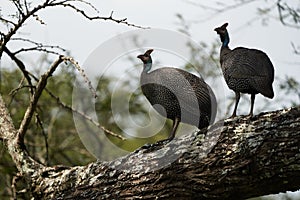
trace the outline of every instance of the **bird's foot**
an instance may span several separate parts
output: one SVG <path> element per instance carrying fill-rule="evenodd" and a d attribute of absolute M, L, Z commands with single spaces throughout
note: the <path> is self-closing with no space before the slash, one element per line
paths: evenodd
<path fill-rule="evenodd" d="M 236 111 L 233 111 L 232 115 L 229 117 L 231 119 L 236 117 Z"/>
<path fill-rule="evenodd" d="M 173 138 L 169 138 L 167 139 L 161 140 L 155 143 L 156 145 L 160 145 L 159 146 L 168 144 Z"/>
<path fill-rule="evenodd" d="M 169 143 L 172 140 L 168 138 L 168 139 L 161 140 L 157 142 L 152 144 L 148 143 L 142 146 L 141 149 L 147 150 L 144 152 L 148 153 L 146 152 L 151 152 L 155 150 L 157 150 L 161 148 L 165 145 Z"/>
<path fill-rule="evenodd" d="M 247 114 L 249 115 L 245 115 L 245 117 L 252 118 L 253 116 L 253 114 Z"/>
<path fill-rule="evenodd" d="M 241 120 L 244 121 L 249 124 L 250 122 L 251 124 L 251 121 L 255 120 L 256 116 L 254 115 L 252 114 L 254 113 L 248 113 L 250 114 L 241 116 Z"/>
<path fill-rule="evenodd" d="M 151 143 L 147 143 L 145 144 L 140 148 L 144 149 L 147 149 L 152 147 L 154 145 Z"/>
<path fill-rule="evenodd" d="M 236 113 L 234 113 L 228 118 L 232 118 L 230 119 L 237 117 Z"/>
<path fill-rule="evenodd" d="M 234 121 L 237 116 L 235 115 L 232 115 L 224 120 L 228 121 Z"/>

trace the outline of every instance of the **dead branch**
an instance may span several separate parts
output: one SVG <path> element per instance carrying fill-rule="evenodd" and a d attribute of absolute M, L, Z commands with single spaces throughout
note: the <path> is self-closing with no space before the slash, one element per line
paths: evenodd
<path fill-rule="evenodd" d="M 26 69 L 25 65 L 21 60 L 16 57 L 14 53 L 12 53 L 9 49 L 4 46 L 4 51 L 12 60 L 13 61 L 14 61 L 23 74 L 27 81 L 30 87 L 30 91 L 32 95 L 33 93 L 33 87 L 30 76 L 29 77 L 29 73 Z"/>
<path fill-rule="evenodd" d="M 0 20 L 1 21 L 12 26 L 6 34 L 1 32 L 2 38 L 0 45 L 0 57 L 1 59 L 4 49 L 4 48 L 11 39 L 29 18 L 33 17 L 37 20 L 42 24 L 46 23 L 39 17 L 37 13 L 41 10 L 52 7 L 62 6 L 68 8 L 70 8 L 76 12 L 80 14 L 87 19 L 92 20 L 98 20 L 111 21 L 117 23 L 122 24 L 133 27 L 140 28 L 148 28 L 144 27 L 127 22 L 127 18 L 117 19 L 113 17 L 113 12 L 111 12 L 110 16 L 106 17 L 98 15 L 99 11 L 90 3 L 86 1 L 82 0 L 51 0 L 53 1 L 47 0 L 31 9 L 26 0 L 25 0 L 23 5 L 20 1 L 11 1 L 14 5 L 18 12 L 17 17 L 17 22 L 13 22 L 12 20 L 1 17 Z M 76 1 L 78 3 L 84 4 L 88 6 L 98 13 L 96 16 L 91 16 L 84 10 L 79 8 L 79 6 L 75 5 Z"/>
<path fill-rule="evenodd" d="M 42 75 L 38 83 L 37 84 L 36 89 L 32 97 L 31 98 L 30 103 L 26 111 L 23 119 L 20 125 L 20 127 L 18 131 L 19 142 L 22 144 L 24 143 L 24 137 L 27 130 L 28 126 L 29 125 L 34 112 L 35 112 L 36 107 L 39 99 L 43 91 L 46 86 L 48 78 L 51 76 L 59 65 L 61 63 L 66 60 L 66 57 L 64 56 L 59 56 L 59 57 L 52 65 L 47 72 Z"/>

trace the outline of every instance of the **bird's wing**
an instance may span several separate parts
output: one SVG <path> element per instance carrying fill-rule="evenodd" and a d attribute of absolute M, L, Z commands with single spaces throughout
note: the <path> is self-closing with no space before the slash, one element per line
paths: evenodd
<path fill-rule="evenodd" d="M 211 101 L 215 102 L 215 97 L 212 91 L 202 78 L 198 77 L 183 70 L 175 68 L 161 68 L 156 71 L 156 80 L 161 84 L 165 86 L 173 92 L 177 98 L 180 104 L 183 111 L 191 114 L 198 115 L 199 109 L 201 113 L 207 114 L 211 114 Z"/>
<path fill-rule="evenodd" d="M 230 72 L 229 72 L 231 77 L 238 78 L 247 78 L 251 77 L 260 78 L 266 78 L 270 77 L 272 80 L 274 76 L 274 71 L 273 66 L 270 60 L 266 54 L 260 50 L 243 48 L 244 47 L 238 47 L 233 50 L 230 54 L 229 59 L 225 60 L 227 65 L 232 66 Z"/>

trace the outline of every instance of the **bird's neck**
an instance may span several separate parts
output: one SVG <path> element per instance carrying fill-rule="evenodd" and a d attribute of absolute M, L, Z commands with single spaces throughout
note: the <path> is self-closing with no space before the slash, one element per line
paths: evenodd
<path fill-rule="evenodd" d="M 222 60 L 225 56 L 231 52 L 231 49 L 227 46 L 222 46 L 221 49 L 220 54 L 221 62 L 222 64 Z"/>
<path fill-rule="evenodd" d="M 229 45 L 225 46 L 222 45 L 221 47 L 220 56 L 220 62 L 222 66 L 223 61 L 226 60 L 227 56 L 228 54 L 229 56 L 231 51 L 233 51 L 227 46 Z"/>
<path fill-rule="evenodd" d="M 152 66 L 152 62 L 146 62 L 148 63 L 144 63 L 144 67 L 143 72 L 146 73 L 147 73 L 151 70 Z"/>
<path fill-rule="evenodd" d="M 220 54 L 220 63 L 222 64 L 225 59 L 226 59 L 226 55 L 231 52 L 231 50 L 228 45 L 230 40 L 229 37 L 229 35 L 227 31 L 223 34 L 220 34 L 220 36 L 222 43 Z"/>
<path fill-rule="evenodd" d="M 223 48 L 224 47 L 228 47 L 229 42 L 230 40 L 228 32 L 226 31 L 225 33 L 220 36 L 221 38 Z"/>

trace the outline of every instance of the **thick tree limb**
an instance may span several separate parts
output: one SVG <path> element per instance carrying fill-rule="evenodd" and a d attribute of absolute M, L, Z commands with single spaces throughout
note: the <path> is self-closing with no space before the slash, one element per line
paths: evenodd
<path fill-rule="evenodd" d="M 0 137 L 3 141 L 8 150 L 8 151 L 17 167 L 20 174 L 24 176 L 25 178 L 30 176 L 35 170 L 42 168 L 42 166 L 29 156 L 25 148 L 23 143 L 20 143 L 18 136 L 18 132 L 14 127 L 12 120 L 9 114 L 1 96 L 0 97 Z M 27 179 L 28 183 L 32 182 L 30 178 Z"/>
<path fill-rule="evenodd" d="M 129 155 L 111 162 L 95 162 L 85 166 L 79 166 L 70 168 L 61 166 L 47 167 L 37 164 L 30 157 L 26 152 L 18 151 L 18 145 L 14 146 L 16 130 L 12 127 L 12 122 L 6 111 L 4 104 L 0 101 L 0 118 L 1 122 L 0 129 L 0 137 L 3 138 L 20 172 L 29 182 L 33 197 L 45 199 L 77 199 L 106 198 L 110 199 L 125 198 L 165 198 L 169 199 L 173 197 L 184 199 L 241 199 L 273 193 L 300 189 L 300 107 L 260 114 L 252 119 L 242 117 L 226 120 L 222 123 L 218 122 L 210 128 L 204 141 L 201 133 L 188 135 L 164 146 L 146 146 Z M 215 145 L 210 150 L 209 146 L 216 141 Z"/>

